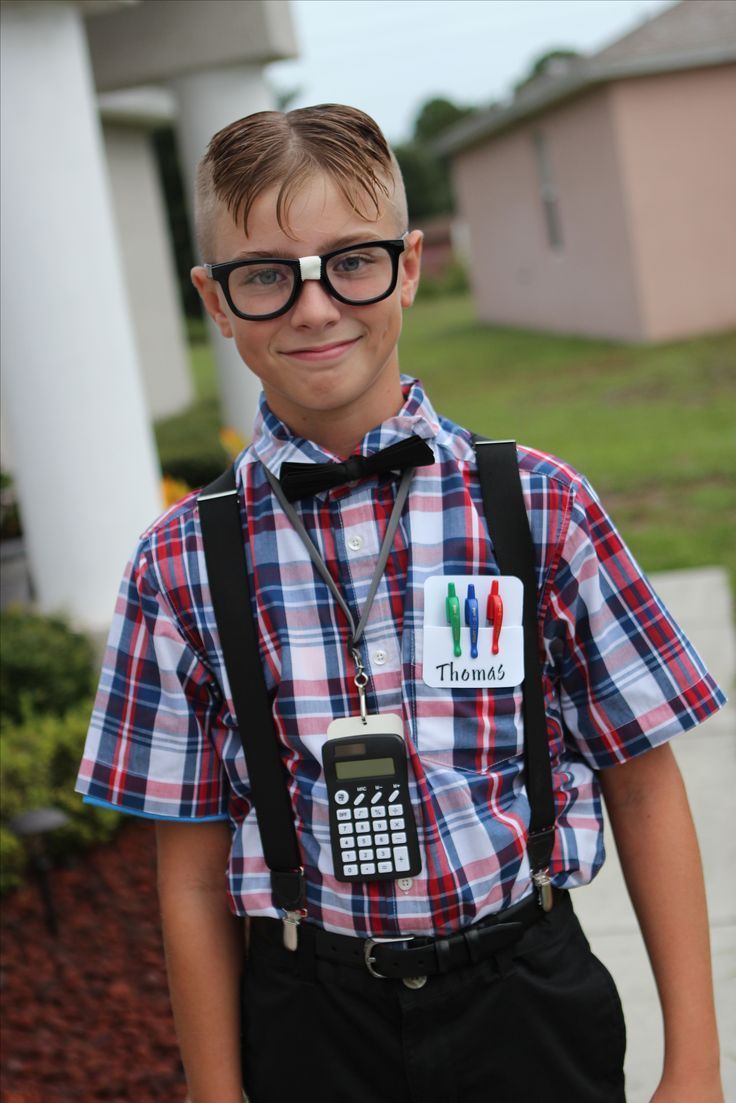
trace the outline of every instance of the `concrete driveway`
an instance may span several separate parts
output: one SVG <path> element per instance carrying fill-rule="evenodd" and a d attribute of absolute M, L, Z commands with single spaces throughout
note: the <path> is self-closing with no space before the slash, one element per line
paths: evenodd
<path fill-rule="evenodd" d="M 730 591 L 726 572 L 718 568 L 650 575 L 654 588 L 697 648 L 710 671 L 730 698 L 727 708 L 696 729 L 675 739 L 672 745 L 686 785 L 700 841 L 709 906 L 715 985 L 726 1100 L 736 1101 L 736 836 L 732 829 L 736 788 L 736 712 L 734 683 L 736 652 Z M 627 1065 L 627 1103 L 648 1103 L 658 1082 L 663 1058 L 661 1017 L 652 974 L 609 831 L 607 863 L 591 886 L 574 892 L 573 902 L 596 955 L 604 961 L 614 976 L 622 998 L 627 1022 L 628 1046 Z M 686 886 L 672 885 L 673 907 Z"/>

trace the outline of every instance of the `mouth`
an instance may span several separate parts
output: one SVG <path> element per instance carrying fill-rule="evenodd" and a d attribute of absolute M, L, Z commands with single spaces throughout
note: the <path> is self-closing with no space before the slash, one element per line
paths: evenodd
<path fill-rule="evenodd" d="M 318 346 L 312 346 L 285 351 L 285 356 L 307 362 L 328 361 L 337 359 L 356 344 L 361 338 L 355 338 L 349 340 L 334 342 Z"/>

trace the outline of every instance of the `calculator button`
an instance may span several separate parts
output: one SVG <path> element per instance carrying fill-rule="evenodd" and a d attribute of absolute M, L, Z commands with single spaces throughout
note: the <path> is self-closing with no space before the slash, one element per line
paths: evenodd
<path fill-rule="evenodd" d="M 388 845 L 389 841 L 389 834 L 377 834 L 375 837 L 375 844 L 378 846 L 384 846 Z"/>
<path fill-rule="evenodd" d="M 356 819 L 364 819 L 369 817 L 369 812 L 368 808 L 357 808 L 354 814 Z"/>
<path fill-rule="evenodd" d="M 377 805 L 377 806 L 371 808 L 371 817 L 385 817 L 386 811 L 384 806 Z"/>
<path fill-rule="evenodd" d="M 349 799 L 349 794 L 344 790 L 338 790 L 335 794 L 335 800 L 337 804 L 343 805 L 347 803 Z"/>
<path fill-rule="evenodd" d="M 394 845 L 401 844 L 405 844 L 407 840 L 407 836 L 405 832 L 396 832 L 392 834 L 392 842 Z"/>
<path fill-rule="evenodd" d="M 374 863 L 368 862 L 360 865 L 360 873 L 366 875 L 373 874 L 376 872 Z"/>
<path fill-rule="evenodd" d="M 344 850 L 341 855 L 343 863 L 353 863 L 357 860 L 357 856 L 356 851 L 352 850 Z"/>
<path fill-rule="evenodd" d="M 361 791 L 355 798 L 353 802 L 354 806 L 361 805 L 365 798 L 365 793 Z"/>
<path fill-rule="evenodd" d="M 407 847 L 394 847 L 394 861 L 396 872 L 401 871 L 408 870 L 410 866 L 408 851 Z"/>
<path fill-rule="evenodd" d="M 350 823 L 343 823 L 338 823 L 338 833 L 341 835 L 348 835 L 353 833 L 353 825 Z"/>
<path fill-rule="evenodd" d="M 376 854 L 377 858 L 381 860 L 389 859 L 391 856 L 391 852 L 390 848 L 386 847 L 381 847 L 377 849 Z"/>
<path fill-rule="evenodd" d="M 393 864 L 389 861 L 382 861 L 378 863 L 378 872 L 382 873 L 386 873 L 393 872 Z"/>
<path fill-rule="evenodd" d="M 371 804 L 375 804 L 382 799 L 382 793 L 379 789 L 379 791 L 375 792 L 371 800 Z"/>
<path fill-rule="evenodd" d="M 343 808 L 337 810 L 336 815 L 338 821 L 349 821 L 351 818 L 351 810 Z"/>
<path fill-rule="evenodd" d="M 354 826 L 356 833 L 361 834 L 366 834 L 371 832 L 371 826 L 370 822 L 357 822 Z"/>
<path fill-rule="evenodd" d="M 402 805 L 398 804 L 393 804 L 389 806 L 389 816 L 401 816 L 403 813 L 403 809 Z"/>
<path fill-rule="evenodd" d="M 358 853 L 359 860 L 362 862 L 371 861 L 374 859 L 374 854 L 372 849 L 361 849 Z"/>
<path fill-rule="evenodd" d="M 356 876 L 358 873 L 358 868 L 357 864 L 344 865 L 343 872 L 345 876 Z"/>
<path fill-rule="evenodd" d="M 403 818 L 390 819 L 390 829 L 393 831 L 399 831 L 405 829 L 405 823 Z"/>
<path fill-rule="evenodd" d="M 341 849 L 350 849 L 355 847 L 355 840 L 352 836 L 348 837 L 344 836 L 339 839 Z"/>
<path fill-rule="evenodd" d="M 388 822 L 384 819 L 378 820 L 377 818 L 372 825 L 374 830 L 378 832 L 385 832 L 388 828 Z"/>
<path fill-rule="evenodd" d="M 390 795 L 388 799 L 389 804 L 393 803 L 398 798 L 399 794 L 399 789 L 395 789 Z"/>

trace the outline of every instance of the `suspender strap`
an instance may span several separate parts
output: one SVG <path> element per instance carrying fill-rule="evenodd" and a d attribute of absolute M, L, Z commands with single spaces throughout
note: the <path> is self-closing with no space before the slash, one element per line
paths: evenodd
<path fill-rule="evenodd" d="M 208 578 L 219 636 L 243 747 L 265 860 L 270 870 L 273 899 L 277 906 L 289 913 L 304 908 L 305 887 L 286 775 L 282 764 L 258 647 L 255 622 L 252 611 L 242 528 L 234 468 L 230 467 L 199 494 L 198 501 Z"/>
<path fill-rule="evenodd" d="M 473 435 L 485 514 L 497 562 L 502 573 L 520 577 L 524 587 L 523 607 L 524 655 L 523 707 L 526 785 L 530 806 L 530 822 L 527 848 L 532 872 L 538 885 L 543 886 L 554 843 L 555 825 L 555 810 L 538 639 L 537 583 L 534 547 L 523 497 L 515 441 L 488 441 Z"/>

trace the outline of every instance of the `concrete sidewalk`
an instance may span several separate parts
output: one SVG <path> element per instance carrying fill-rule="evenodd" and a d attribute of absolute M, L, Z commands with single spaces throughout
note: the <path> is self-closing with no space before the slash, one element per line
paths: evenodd
<path fill-rule="evenodd" d="M 700 841 L 709 905 L 714 972 L 726 1100 L 736 1101 L 736 837 L 731 827 L 736 789 L 736 712 L 734 682 L 736 651 L 730 593 L 726 572 L 718 568 L 651 575 L 654 587 L 700 653 L 707 667 L 730 698 L 728 706 L 700 727 L 674 740 L 672 745 L 686 785 Z M 610 968 L 620 992 L 627 1021 L 627 1103 L 648 1103 L 660 1077 L 663 1052 L 661 1016 L 652 974 L 609 831 L 607 838 L 608 860 L 593 884 L 574 893 L 573 902 L 595 953 Z M 672 907 L 687 890 L 687 885 L 674 883 L 671 888 Z"/>

